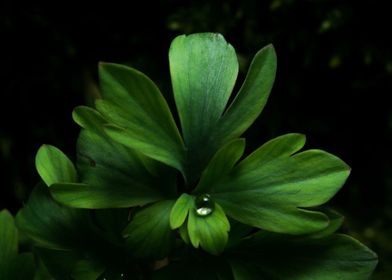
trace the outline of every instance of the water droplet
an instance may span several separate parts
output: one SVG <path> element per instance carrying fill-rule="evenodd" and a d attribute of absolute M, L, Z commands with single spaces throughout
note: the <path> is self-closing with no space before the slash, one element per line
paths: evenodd
<path fill-rule="evenodd" d="M 214 204 L 215 204 L 213 200 L 210 196 L 209 194 L 202 194 L 197 197 L 195 201 L 196 211 L 196 213 L 200 216 L 207 216 L 213 212 L 214 208 Z"/>

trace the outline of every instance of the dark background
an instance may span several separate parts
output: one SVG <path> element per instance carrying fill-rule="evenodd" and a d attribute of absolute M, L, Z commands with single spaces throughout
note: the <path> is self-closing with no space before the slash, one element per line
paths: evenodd
<path fill-rule="evenodd" d="M 97 92 L 96 75 L 98 60 L 128 64 L 144 72 L 156 82 L 172 105 L 171 90 L 167 54 L 171 40 L 179 34 L 209 31 L 222 33 L 238 52 L 240 65 L 239 85 L 242 81 L 254 53 L 266 44 L 273 43 L 278 54 L 278 74 L 271 97 L 261 116 L 246 134 L 249 150 L 271 138 L 289 132 L 303 132 L 308 136 L 307 148 L 321 148 L 339 156 L 352 167 L 352 173 L 347 183 L 330 204 L 347 216 L 343 230 L 361 240 L 379 254 L 380 262 L 375 279 L 388 279 L 392 273 L 392 161 L 392 108 L 389 97 L 392 92 L 392 45 L 390 41 L 392 23 L 387 3 L 379 1 L 331 0 L 305 1 L 283 0 L 259 1 L 165 1 L 147 1 L 132 7 L 93 6 L 85 7 L 58 4 L 44 7 L 29 6 L 15 7 L 4 1 L 0 10 L 1 57 L 0 120 L 0 209 L 7 208 L 16 213 L 32 188 L 39 179 L 34 167 L 34 155 L 42 143 L 55 145 L 73 157 L 78 128 L 71 118 L 72 109 L 77 105 L 89 104 Z"/>

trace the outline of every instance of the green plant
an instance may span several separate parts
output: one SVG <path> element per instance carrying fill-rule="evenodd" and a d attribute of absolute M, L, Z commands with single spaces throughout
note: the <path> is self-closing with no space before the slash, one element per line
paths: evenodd
<path fill-rule="evenodd" d="M 177 37 L 172 43 L 169 54 L 173 90 L 182 130 L 180 134 L 168 105 L 155 84 L 141 72 L 123 65 L 100 63 L 99 72 L 102 98 L 95 101 L 95 109 L 83 106 L 75 108 L 73 118 L 82 128 L 77 144 L 76 168 L 66 155 L 53 146 L 43 145 L 36 155 L 36 168 L 43 181 L 33 191 L 26 205 L 17 215 L 16 222 L 19 232 L 26 236 L 21 242 L 34 252 L 17 255 L 16 229 L 11 216 L 6 211 L 0 214 L 0 276 L 18 274 L 11 268 L 23 259 L 31 268 L 34 253 L 37 270 L 28 269 L 22 279 L 52 279 L 195 279 L 368 279 L 377 262 L 377 256 L 362 244 L 348 236 L 336 233 L 344 219 L 336 212 L 322 206 L 341 188 L 351 169 L 337 157 L 321 150 L 298 151 L 306 144 L 304 135 L 291 133 L 271 140 L 244 158 L 245 140 L 240 137 L 261 113 L 273 84 L 276 68 L 276 57 L 272 45 L 265 47 L 256 54 L 243 85 L 229 107 L 227 104 L 237 76 L 238 64 L 234 49 L 218 34 L 204 33 Z"/>

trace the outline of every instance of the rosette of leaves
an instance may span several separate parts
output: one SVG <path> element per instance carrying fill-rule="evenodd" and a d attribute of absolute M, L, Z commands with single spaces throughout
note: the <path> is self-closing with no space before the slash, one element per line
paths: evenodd
<path fill-rule="evenodd" d="M 305 135 L 292 133 L 270 140 L 248 155 L 244 155 L 245 141 L 241 136 L 260 114 L 267 100 L 274 81 L 276 69 L 276 56 L 272 44 L 262 48 L 255 56 L 240 90 L 228 105 L 238 72 L 238 62 L 234 48 L 219 34 L 203 33 L 177 37 L 172 43 L 169 53 L 170 68 L 174 97 L 181 129 L 177 126 L 171 110 L 157 86 L 143 73 L 124 65 L 101 63 L 99 69 L 101 96 L 95 103 L 95 108 L 80 106 L 73 111 L 73 118 L 82 128 L 77 144 L 76 166 L 57 148 L 47 145 L 41 146 L 36 158 L 37 170 L 50 192 L 42 196 L 57 210 L 48 214 L 51 209 L 31 200 L 18 216 L 18 225 L 33 239 L 37 248 L 46 248 L 42 256 L 58 253 L 60 249 L 75 255 L 78 260 L 69 265 L 68 271 L 76 273 L 92 271 L 91 279 L 102 275 L 108 269 L 107 258 L 97 257 L 99 244 L 105 243 L 105 256 L 111 251 L 113 260 L 120 256 L 124 266 L 135 266 L 133 279 L 153 278 L 158 279 L 305 279 L 367 279 L 377 263 L 377 256 L 362 244 L 348 236 L 335 233 L 344 219 L 337 213 L 321 207 L 342 187 L 351 169 L 335 155 L 316 149 L 301 151 L 305 143 Z M 50 258 L 46 258 L 46 265 L 51 267 Z M 155 264 L 138 266 L 140 262 Z M 98 236 L 85 243 L 89 236 Z M 61 238 L 66 233 L 70 238 Z M 82 238 L 76 233 L 82 231 Z M 146 274 L 145 270 L 155 271 Z"/>

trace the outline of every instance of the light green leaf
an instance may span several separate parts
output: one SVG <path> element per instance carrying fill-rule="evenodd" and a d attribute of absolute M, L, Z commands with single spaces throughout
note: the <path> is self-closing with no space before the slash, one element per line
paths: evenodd
<path fill-rule="evenodd" d="M 185 221 L 187 216 L 190 209 L 194 207 L 194 197 L 185 193 L 183 193 L 177 200 L 171 210 L 170 217 L 170 225 L 172 229 L 175 229 L 181 227 Z"/>
<path fill-rule="evenodd" d="M 72 209 L 60 204 L 53 200 L 47 188 L 41 184 L 36 187 L 32 192 L 28 201 L 24 208 L 17 213 L 16 221 L 17 225 L 29 238 L 33 240 L 36 245 L 47 248 L 63 250 L 84 248 L 89 242 L 93 240 L 89 228 L 90 224 L 88 214 L 85 210 Z"/>
<path fill-rule="evenodd" d="M 77 166 L 80 173 L 80 179 L 82 183 L 76 184 L 56 184 L 51 187 L 51 191 L 55 199 L 69 206 L 81 208 L 109 208 L 128 207 L 142 205 L 163 199 L 174 194 L 175 178 L 173 172 L 167 171 L 167 167 L 162 167 L 159 163 L 148 158 L 141 154 L 119 144 L 101 134 L 96 134 L 93 126 L 91 130 L 82 130 L 79 137 L 77 147 L 78 153 L 77 162 Z M 158 173 L 158 175 L 153 175 L 150 171 Z"/>
<path fill-rule="evenodd" d="M 107 120 L 116 125 L 107 127 L 106 132 L 115 140 L 129 147 L 137 150 L 152 158 L 165 163 L 180 170 L 183 170 L 184 150 L 183 142 L 167 104 L 157 86 L 146 76 L 142 73 L 132 68 L 121 65 L 105 63 L 101 63 L 99 72 L 103 99 L 96 102 L 96 108 Z"/>
<path fill-rule="evenodd" d="M 235 83 L 238 72 L 238 63 L 235 51 L 231 45 L 226 42 L 221 34 L 205 33 L 186 36 L 185 35 L 179 36 L 172 42 L 169 53 L 171 75 L 175 99 L 181 122 L 184 138 L 187 145 L 192 147 L 194 143 L 198 143 L 201 139 L 206 137 L 222 115 Z"/>
<path fill-rule="evenodd" d="M 305 234 L 319 231 L 327 227 L 329 222 L 327 216 L 320 212 L 301 209 L 301 207 L 311 207 L 318 206 L 328 201 L 340 188 L 344 183 L 350 172 L 349 167 L 337 157 L 320 150 L 310 150 L 292 156 L 288 156 L 303 145 L 303 136 L 292 134 L 272 140 L 240 163 L 232 172 L 212 188 L 215 192 L 214 196 L 229 216 L 243 223 L 275 232 L 298 234 Z M 270 155 L 275 156 L 274 161 Z"/>
<path fill-rule="evenodd" d="M 200 180 L 198 184 L 193 193 L 208 193 L 214 185 L 216 185 L 222 177 L 226 176 L 231 170 L 235 164 L 240 158 L 243 155 L 245 147 L 245 139 L 237 139 L 230 142 L 221 148 L 214 156 L 206 168 L 203 172 Z"/>
<path fill-rule="evenodd" d="M 239 163 L 238 169 L 246 170 L 246 172 L 257 169 L 259 167 L 271 161 L 281 157 L 286 157 L 290 156 L 301 149 L 305 144 L 306 139 L 305 135 L 301 134 L 292 133 L 290 134 L 286 134 L 275 138 L 267 142 L 257 149 L 243 160 Z"/>
<path fill-rule="evenodd" d="M 99 112 L 92 108 L 85 106 L 78 106 L 73 110 L 72 114 L 73 120 L 83 128 L 86 129 L 91 130 L 96 133 L 99 134 L 103 133 L 103 125 L 107 123 L 107 122 Z"/>
<path fill-rule="evenodd" d="M 197 248 L 200 246 L 206 251 L 214 255 L 218 255 L 223 252 L 224 249 L 228 240 L 228 232 L 230 229 L 230 224 L 223 210 L 219 204 L 215 203 L 214 209 L 210 215 L 206 216 L 200 216 L 196 214 L 196 211 L 189 211 L 188 224 L 187 224 L 189 236 L 191 242 L 194 247 Z"/>
<path fill-rule="evenodd" d="M 260 50 L 255 56 L 251 64 L 245 80 L 239 92 L 217 125 L 215 134 L 219 137 L 221 143 L 240 136 L 256 119 L 260 114 L 266 103 L 274 82 L 277 64 L 275 51 L 272 45 L 268 45 Z"/>
<path fill-rule="evenodd" d="M 196 180 L 199 174 L 212 155 L 217 151 L 215 146 L 212 150 L 209 142 L 214 140 L 210 136 L 223 112 L 227 103 L 236 80 L 238 69 L 237 57 L 233 48 L 220 34 L 208 33 L 200 33 L 187 36 L 183 35 L 178 37 L 172 42 L 169 53 L 170 69 L 175 100 L 181 123 L 184 140 L 188 150 L 187 167 L 187 178 L 190 183 Z M 191 177 L 195 172 L 198 175 Z"/>
<path fill-rule="evenodd" d="M 130 223 L 125 229 L 123 233 L 126 238 L 127 247 L 130 253 L 136 257 L 141 258 L 148 258 L 161 259 L 167 256 L 170 251 L 174 241 L 174 233 L 170 227 L 170 213 L 171 209 L 174 204 L 174 201 L 169 200 L 155 203 L 142 209 L 136 213 Z"/>
<path fill-rule="evenodd" d="M 233 257 L 229 257 L 235 280 L 282 279 L 305 280 L 333 280 L 337 279 L 358 280 L 364 280 L 369 278 L 377 263 L 377 258 L 376 254 L 356 240 L 346 235 L 335 234 L 323 239 L 310 239 L 270 233 L 264 231 L 259 233 L 253 238 L 247 240 L 233 252 Z"/>
<path fill-rule="evenodd" d="M 164 198 L 164 196 L 157 194 L 154 196 L 149 192 L 144 193 L 145 189 L 138 190 L 137 192 L 132 188 L 114 188 L 110 189 L 103 185 L 99 185 L 93 186 L 80 183 L 68 184 L 66 183 L 62 184 L 53 184 L 50 190 L 55 200 L 60 202 L 65 205 L 77 208 L 93 209 L 112 208 L 123 208 L 138 205 L 143 205 L 153 201 L 159 200 Z"/>
<path fill-rule="evenodd" d="M 75 168 L 73 164 L 67 156 L 57 148 L 53 146 L 49 145 L 42 145 L 38 151 L 35 160 L 36 168 L 43 181 L 45 182 L 48 187 L 55 183 L 70 183 L 77 182 L 77 174 Z"/>
<path fill-rule="evenodd" d="M 325 208 L 320 208 L 322 209 L 317 209 L 324 213 L 324 214 L 328 216 L 329 222 L 328 227 L 318 232 L 313 233 L 308 236 L 310 238 L 323 238 L 333 234 L 334 233 L 341 227 L 344 221 L 344 216 L 343 216 L 339 213 L 331 209 Z"/>

